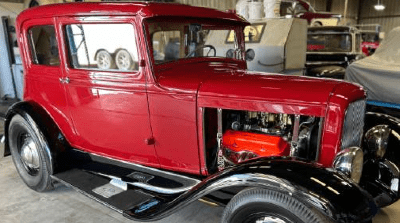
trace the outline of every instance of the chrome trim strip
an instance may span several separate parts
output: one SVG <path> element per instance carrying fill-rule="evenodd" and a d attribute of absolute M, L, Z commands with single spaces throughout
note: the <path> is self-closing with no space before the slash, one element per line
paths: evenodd
<path fill-rule="evenodd" d="M 341 52 L 324 52 L 312 51 L 308 51 L 307 50 L 306 55 L 313 54 L 320 55 L 318 54 L 325 55 L 343 55 L 347 56 L 354 55 L 353 51 Z"/>
<path fill-rule="evenodd" d="M 293 130 L 293 135 L 291 145 L 290 156 L 294 156 L 297 155 L 297 151 L 298 145 L 297 146 L 299 133 L 300 123 L 300 115 L 295 115 Z"/>
<path fill-rule="evenodd" d="M 143 189 L 147 189 L 145 190 L 151 191 L 162 194 L 170 194 L 168 195 L 176 194 L 180 193 L 185 192 L 191 189 L 195 186 L 198 184 L 196 184 L 191 186 L 176 188 L 171 189 L 154 186 L 146 183 L 138 182 L 127 182 L 122 180 L 121 178 L 110 175 L 99 173 L 91 171 L 88 171 L 88 172 L 93 174 L 98 175 L 112 179 L 118 180 L 130 185 L 142 188 Z"/>
<path fill-rule="evenodd" d="M 321 143 L 322 139 L 322 131 L 324 128 L 324 118 L 320 118 L 319 125 L 318 140 L 317 138 L 318 143 L 316 152 L 316 156 L 314 161 L 318 161 L 319 159 L 320 152 L 322 141 Z"/>
<path fill-rule="evenodd" d="M 201 182 L 201 181 L 194 178 L 192 178 L 182 175 L 177 174 L 170 172 L 157 169 L 150 167 L 144 166 L 142 165 L 129 162 L 108 157 L 92 153 L 86 153 L 89 154 L 91 156 L 95 156 L 101 158 L 110 160 L 132 166 L 137 168 L 141 168 L 144 169 L 158 173 L 162 176 L 165 177 L 166 175 L 171 177 L 172 179 L 181 178 L 179 179 L 184 179 L 190 181 L 194 184 Z M 82 152 L 79 150 L 78 150 L 78 151 Z"/>
<path fill-rule="evenodd" d="M 337 32 L 333 31 L 317 30 L 319 31 L 310 30 L 307 35 L 318 35 L 316 34 L 323 35 L 349 35 L 353 34 L 350 32 L 355 30 L 341 31 Z"/>
<path fill-rule="evenodd" d="M 347 62 L 348 61 L 325 61 L 327 62 L 323 61 L 319 61 L 317 62 L 306 62 L 306 65 L 324 65 L 339 64 L 343 64 Z"/>

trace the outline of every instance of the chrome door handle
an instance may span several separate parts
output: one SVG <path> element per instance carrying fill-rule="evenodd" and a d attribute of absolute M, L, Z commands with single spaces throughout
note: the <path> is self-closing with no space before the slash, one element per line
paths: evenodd
<path fill-rule="evenodd" d="M 60 83 L 65 84 L 69 84 L 70 83 L 70 79 L 67 77 L 65 78 L 59 78 Z"/>

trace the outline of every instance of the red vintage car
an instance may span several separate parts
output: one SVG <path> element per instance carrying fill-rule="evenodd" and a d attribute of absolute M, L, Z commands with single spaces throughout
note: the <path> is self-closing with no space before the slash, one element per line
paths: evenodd
<path fill-rule="evenodd" d="M 340 14 L 336 14 L 328 12 L 317 12 L 307 1 L 299 0 L 281 0 L 280 11 L 280 16 L 291 16 L 299 18 L 306 19 L 309 25 L 313 26 L 317 26 L 328 25 L 328 26 L 337 25 L 340 20 L 342 16 Z"/>
<path fill-rule="evenodd" d="M 380 207 L 398 200 L 398 174 L 387 160 L 380 159 L 381 147 L 360 148 L 365 114 L 365 92 L 359 86 L 339 81 L 253 72 L 246 71 L 246 56 L 243 30 L 248 23 L 233 13 L 177 4 L 155 3 L 71 3 L 38 7 L 24 11 L 17 18 L 17 34 L 25 71 L 24 101 L 16 104 L 9 109 L 5 122 L 6 150 L 11 152 L 17 170 L 27 186 L 36 191 L 45 191 L 53 188 L 53 181 L 59 181 L 74 188 L 131 219 L 146 221 L 161 219 L 191 202 L 202 198 L 219 205 L 226 205 L 221 222 L 369 222 Z M 214 32 L 224 32 L 230 41 L 225 49 L 217 49 L 207 41 Z M 363 168 L 375 170 L 366 172 Z"/>

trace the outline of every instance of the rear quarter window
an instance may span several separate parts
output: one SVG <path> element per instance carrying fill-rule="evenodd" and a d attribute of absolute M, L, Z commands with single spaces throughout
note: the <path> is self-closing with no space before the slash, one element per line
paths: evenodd
<path fill-rule="evenodd" d="M 35 64 L 51 66 L 58 66 L 60 63 L 59 54 L 59 50 L 55 31 L 54 26 L 50 25 L 45 25 L 41 26 L 36 26 L 29 29 L 28 34 L 29 32 L 30 47 L 33 63 Z"/>

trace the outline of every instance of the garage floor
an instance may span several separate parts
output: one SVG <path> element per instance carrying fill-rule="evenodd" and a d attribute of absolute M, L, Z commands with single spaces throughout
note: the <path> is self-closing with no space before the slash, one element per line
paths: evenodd
<path fill-rule="evenodd" d="M 93 222 L 100 223 L 110 223 L 133 222 L 128 220 L 118 213 L 100 204 L 73 190 L 62 185 L 57 185 L 54 191 L 43 193 L 38 193 L 28 188 L 23 182 L 19 176 L 13 164 L 11 156 L 0 159 L 0 223 L 89 223 Z M 165 219 L 156 222 L 171 223 L 185 222 L 192 223 L 219 222 L 222 215 L 223 207 L 212 207 L 200 202 L 195 202 L 190 205 Z M 391 206 L 381 210 L 373 220 L 373 223 L 400 223 L 400 201 Z M 0 120 L 0 132 L 2 129 L 2 123 Z"/>
<path fill-rule="evenodd" d="M 54 191 L 43 193 L 38 193 L 28 188 L 20 178 L 12 162 L 12 158 L 9 156 L 0 160 L 0 223 L 89 223 L 93 222 L 100 223 L 111 223 L 134 222 L 128 220 L 120 214 L 73 190 L 62 185 L 58 185 Z M 188 222 L 192 223 L 219 222 L 223 208 L 219 207 L 212 207 L 200 202 L 196 202 L 163 220 L 157 222 L 169 223 Z"/>
<path fill-rule="evenodd" d="M 0 223 L 87 223 L 93 222 L 100 223 L 112 223 L 131 222 L 118 213 L 98 203 L 75 191 L 62 185 L 58 185 L 54 191 L 43 193 L 38 193 L 29 189 L 20 178 L 13 164 L 11 156 L 0 159 Z M 192 223 L 219 222 L 223 209 L 222 207 L 211 207 L 200 202 L 195 202 L 171 216 L 156 222 L 171 223 L 185 222 Z M 400 202 L 397 203 L 380 211 L 377 216 L 373 219 L 373 223 L 400 223 Z"/>

